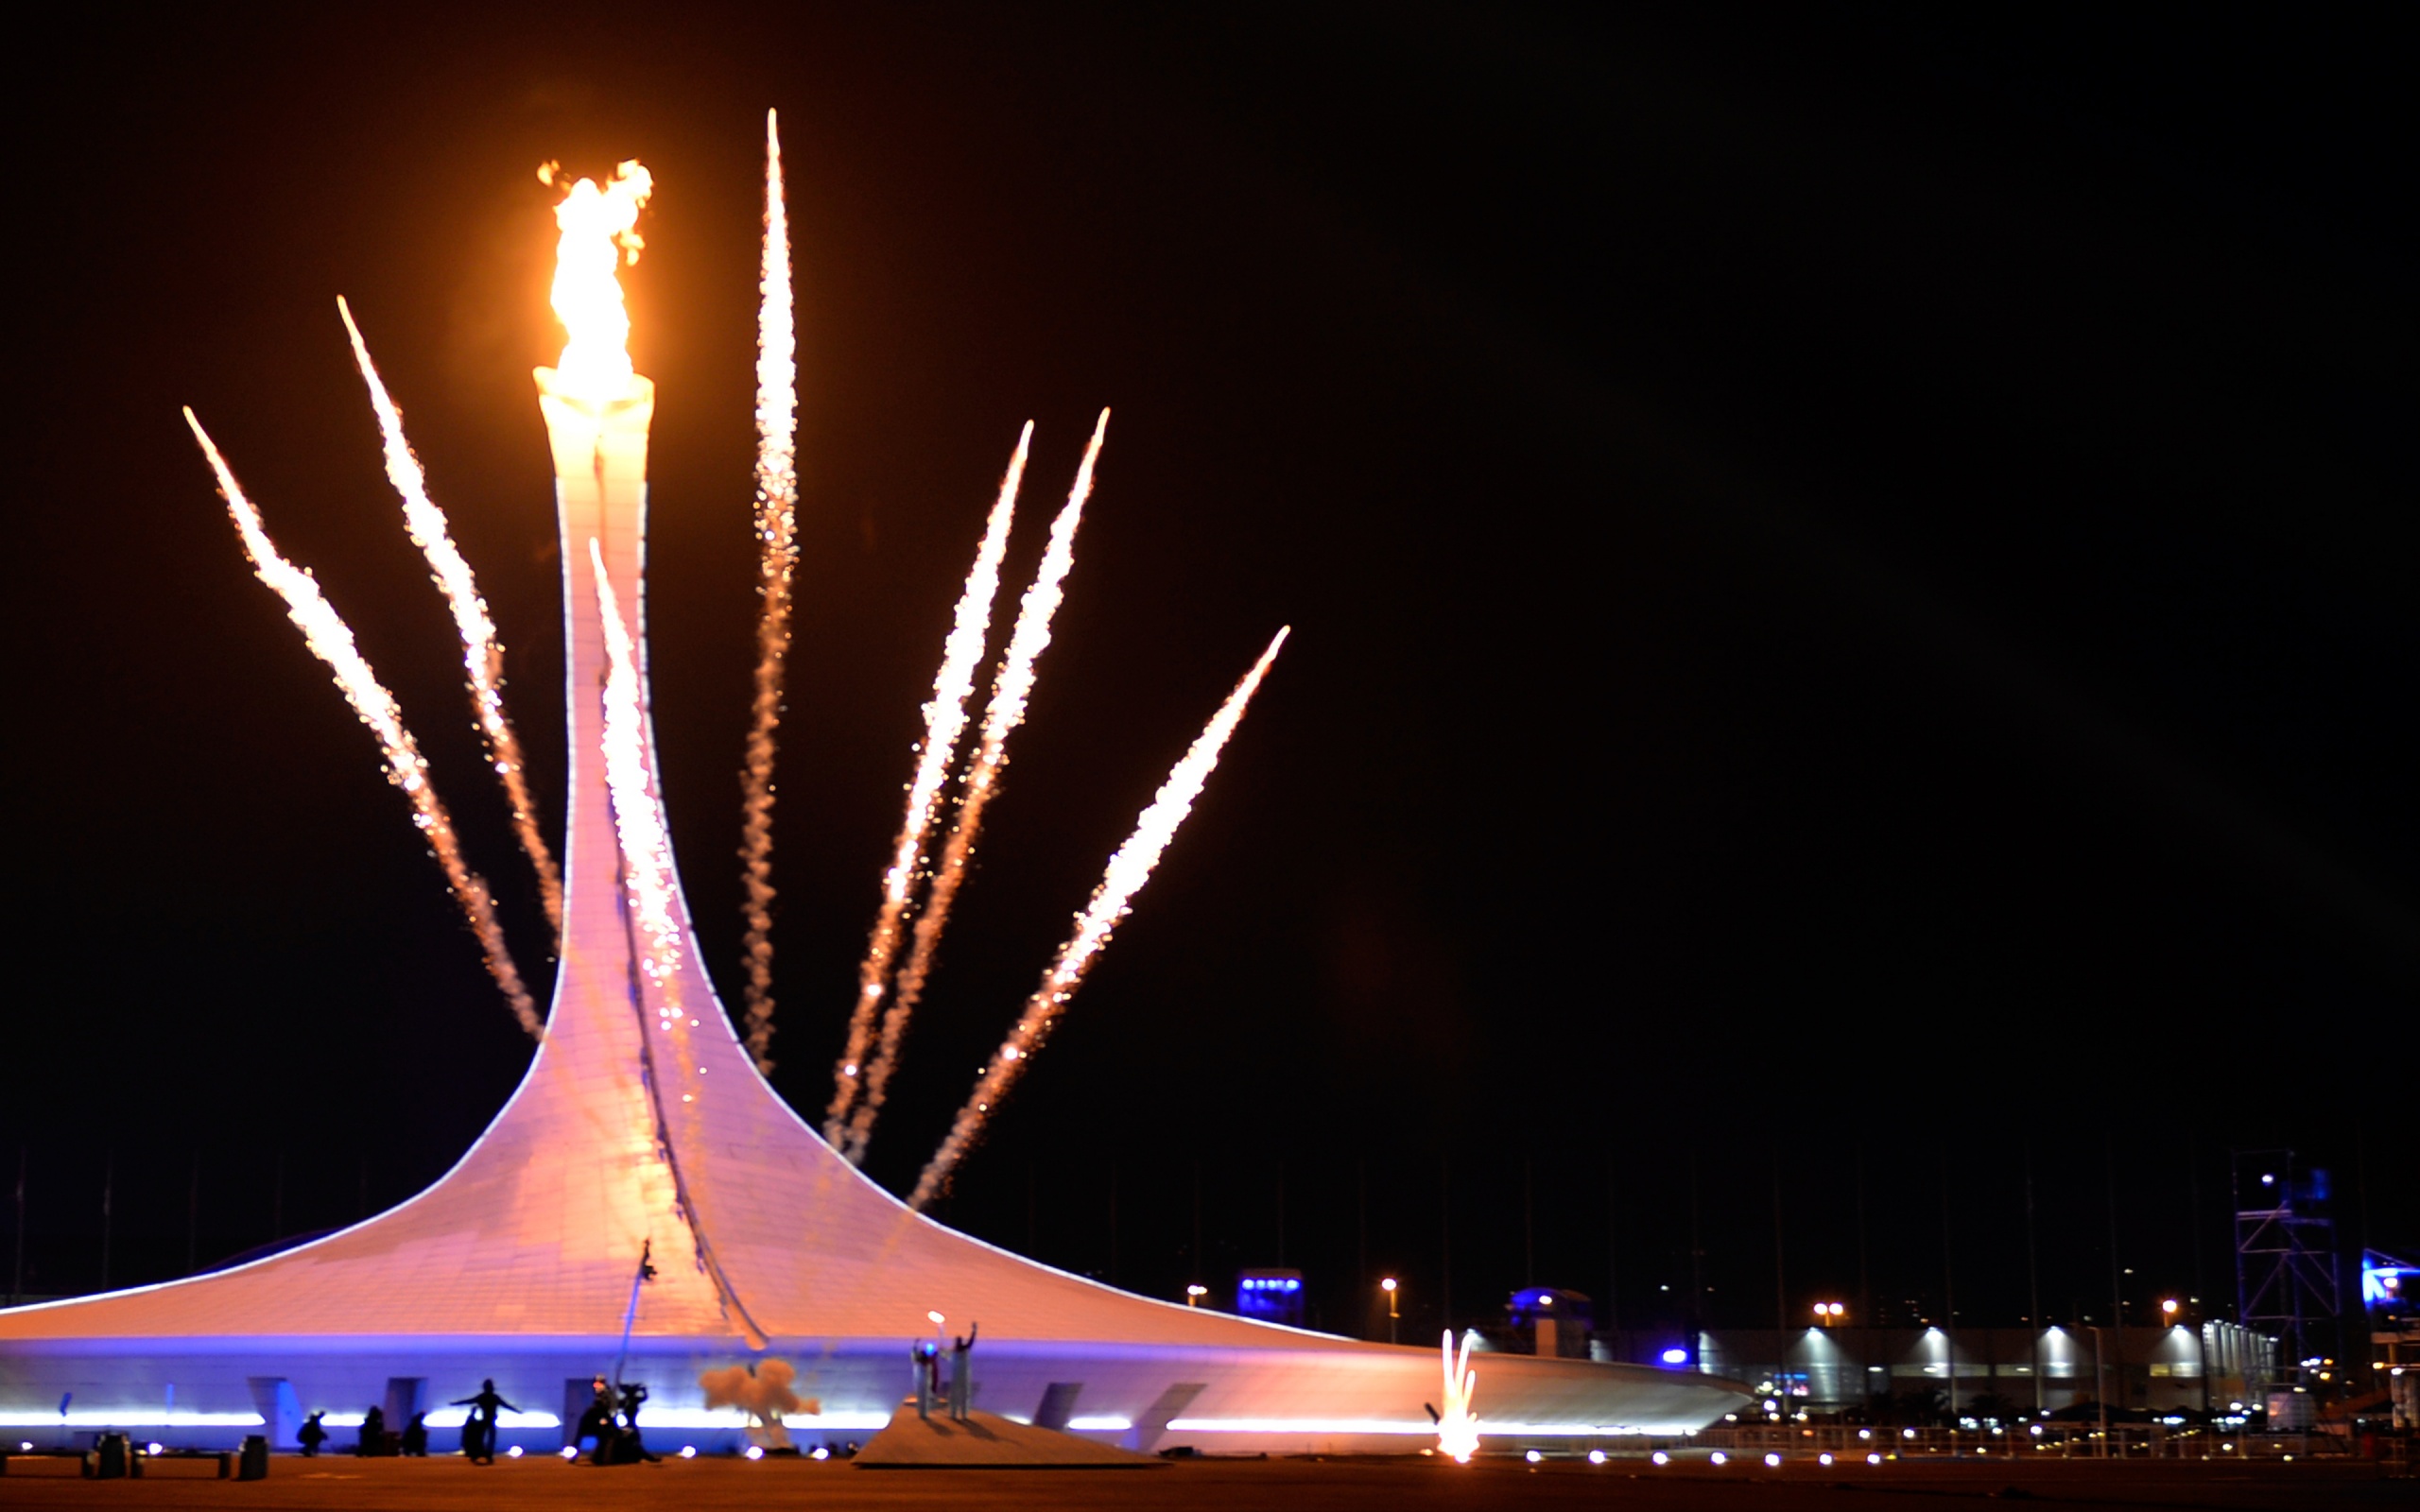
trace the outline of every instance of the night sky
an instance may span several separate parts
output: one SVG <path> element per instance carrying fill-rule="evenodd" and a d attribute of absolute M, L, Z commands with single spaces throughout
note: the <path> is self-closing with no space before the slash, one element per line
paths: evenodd
<path fill-rule="evenodd" d="M 1043 1259 L 1166 1296 L 1259 1263 L 1305 1266 L 1319 1321 L 1359 1328 L 1364 1280 L 1396 1272 L 1421 1327 L 1438 1315 L 1446 1190 L 1455 1314 L 1478 1320 L 1525 1280 L 1615 1294 L 1625 1325 L 1679 1315 L 1696 1202 L 1712 1322 L 1771 1325 L 1778 1203 L 1788 1313 L 1860 1287 L 1889 1314 L 1940 1307 L 1945 1239 L 1962 1318 L 2009 1323 L 2028 1311 L 2024 1172 L 2034 1172 L 2044 1313 L 2108 1316 L 2112 1228 L 2129 1309 L 2173 1291 L 2229 1297 L 2229 1151 L 2290 1143 L 2334 1169 L 2347 1234 L 2420 1246 L 2411 1134 L 2411 1001 L 2420 984 L 2420 622 L 2413 615 L 2408 92 L 2394 38 L 2303 11 L 2043 16 L 2035 8 L 1542 14 L 1443 6 L 789 9 L 676 6 L 520 22 L 485 8 L 370 23 L 182 21 L 21 46 L 11 72 L 9 919 L 0 1157 L 26 1160 L 27 1291 L 97 1286 L 108 1189 L 113 1283 L 153 1279 L 404 1198 L 447 1168 L 510 1092 L 529 1056 L 356 721 L 248 565 L 177 411 L 195 404 L 292 559 L 312 568 L 406 709 L 533 980 L 549 980 L 537 899 L 468 721 L 449 621 L 402 528 L 333 301 L 349 296 L 508 642 L 510 704 L 558 827 L 563 766 L 559 562 L 532 365 L 552 360 L 549 158 L 585 174 L 639 156 L 659 182 L 630 290 L 638 369 L 656 379 L 650 585 L 656 719 L 674 834 L 708 968 L 736 1003 L 738 765 L 752 660 L 752 396 L 762 111 L 783 112 L 801 298 L 803 556 L 777 837 L 777 1088 L 821 1108 L 948 613 L 1020 422 L 1039 427 L 1002 622 L 1101 404 L 1116 410 L 1055 644 L 870 1167 L 904 1190 L 1144 800 L 1277 625 L 1295 634 L 1184 833 L 941 1217 Z"/>

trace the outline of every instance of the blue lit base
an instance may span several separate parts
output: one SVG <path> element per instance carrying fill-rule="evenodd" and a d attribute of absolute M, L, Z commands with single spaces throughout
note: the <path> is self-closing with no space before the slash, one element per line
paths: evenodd
<path fill-rule="evenodd" d="M 563 1448 L 564 1418 L 593 1375 L 614 1371 L 619 1338 L 406 1337 L 10 1341 L 0 1347 L 0 1444 L 84 1448 L 98 1432 L 122 1430 L 170 1448 L 233 1448 L 247 1434 L 268 1434 L 274 1448 L 292 1449 L 303 1415 L 320 1411 L 331 1436 L 322 1452 L 351 1451 L 365 1410 L 380 1404 L 394 1431 L 415 1411 L 427 1413 L 433 1454 L 456 1452 L 464 1409 L 446 1405 L 477 1391 L 484 1377 L 522 1411 L 505 1416 L 497 1448 L 549 1454 Z M 1145 1452 L 1182 1444 L 1202 1452 L 1410 1453 L 1435 1441 L 1424 1404 L 1439 1401 L 1443 1380 L 1434 1350 L 1349 1345 L 1332 1350 L 1206 1349 L 986 1339 L 974 1351 L 975 1403 L 1004 1417 L 1029 1422 L 1053 1383 L 1080 1383 L 1067 1428 L 1087 1437 Z M 1685 1434 L 1746 1400 L 1739 1387 L 1714 1378 L 1644 1367 L 1512 1355 L 1481 1356 L 1476 1403 L 1490 1448 L 1576 1447 L 1634 1435 Z M 865 1442 L 912 1388 L 905 1340 L 774 1340 L 766 1353 L 797 1368 L 793 1390 L 820 1409 L 786 1418 L 788 1436 L 802 1451 Z M 623 1378 L 649 1388 L 640 1425 L 657 1452 L 733 1452 L 766 1439 L 737 1410 L 706 1408 L 698 1376 L 748 1360 L 729 1340 L 634 1340 Z"/>

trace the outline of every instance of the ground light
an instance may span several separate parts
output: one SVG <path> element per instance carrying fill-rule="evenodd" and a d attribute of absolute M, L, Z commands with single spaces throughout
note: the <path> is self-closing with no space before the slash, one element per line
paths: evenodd
<path fill-rule="evenodd" d="M 1530 1450 L 1526 1452 L 1524 1457 L 1527 1462 L 1532 1465 L 1542 1463 L 1544 1456 L 1540 1451 Z"/>
<path fill-rule="evenodd" d="M 1607 1457 L 1604 1452 L 1600 1450 L 1591 1450 L 1587 1457 L 1590 1464 L 1600 1466 L 1606 1463 Z"/>
<path fill-rule="evenodd" d="M 516 1459 L 524 1456 L 524 1451 L 521 1446 L 516 1445 L 508 1449 L 507 1457 Z M 573 1452 L 576 1456 L 576 1449 Z"/>
<path fill-rule="evenodd" d="M 1669 1464 L 1669 1456 L 1666 1452 L 1656 1451 L 1651 1456 L 1651 1463 L 1657 1466 L 1664 1466 Z"/>
<path fill-rule="evenodd" d="M 822 1461 L 830 1458 L 831 1452 L 827 1446 L 819 1445 L 808 1453 L 810 1458 L 819 1461 Z"/>
<path fill-rule="evenodd" d="M 1782 1463 L 1782 1456 L 1777 1452 L 1768 1452 L 1764 1457 L 1764 1463 L 1769 1468 L 1778 1468 Z"/>
<path fill-rule="evenodd" d="M 1829 1452 L 1819 1454 L 1818 1461 L 1820 1465 L 1828 1467 L 1834 1463 L 1834 1457 Z"/>
<path fill-rule="evenodd" d="M 1870 1466 L 1878 1466 L 1882 1463 L 1883 1457 L 1879 1452 L 1869 1452 L 1866 1457 L 1866 1463 Z"/>
<path fill-rule="evenodd" d="M 694 1459 L 697 1455 L 697 1451 L 694 1445 L 684 1445 L 678 1453 L 682 1459 Z"/>
<path fill-rule="evenodd" d="M 752 1444 L 745 1452 L 744 1457 L 751 1461 L 759 1461 L 765 1456 L 765 1450 L 760 1446 Z"/>
<path fill-rule="evenodd" d="M 579 1451 L 576 1445 L 566 1445 L 560 1452 L 560 1456 L 568 1463 L 577 1459 Z"/>
<path fill-rule="evenodd" d="M 1716 1466 L 1720 1466 L 1727 1463 L 1727 1455 L 1719 1450 L 1710 1454 L 1710 1463 Z"/>

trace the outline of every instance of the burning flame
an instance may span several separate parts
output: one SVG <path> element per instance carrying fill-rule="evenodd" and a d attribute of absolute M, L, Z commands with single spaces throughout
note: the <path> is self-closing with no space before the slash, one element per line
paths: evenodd
<path fill-rule="evenodd" d="M 387 474 L 403 504 L 408 536 L 426 555 L 436 582 L 448 600 L 462 645 L 475 718 L 485 738 L 491 764 L 504 785 L 516 833 L 536 872 L 547 919 L 560 936 L 562 926 L 562 886 L 559 868 L 544 840 L 526 778 L 523 753 L 503 702 L 503 652 L 494 625 L 470 568 L 452 540 L 445 515 L 427 495 L 424 474 L 406 438 L 400 411 L 384 387 L 344 298 L 338 297 L 339 310 L 381 428 Z"/>
<path fill-rule="evenodd" d="M 638 214 L 652 193 L 651 175 L 635 159 L 620 163 L 605 186 L 584 177 L 573 183 L 555 210 L 561 235 L 550 301 L 567 335 L 552 385 L 554 392 L 597 409 L 629 395 L 636 376 L 627 348 L 630 321 L 616 268 L 635 263 L 644 243 L 634 228 Z M 550 163 L 537 170 L 542 182 L 552 185 L 560 175 L 558 165 Z"/>
<path fill-rule="evenodd" d="M 1222 750 L 1291 629 L 1282 628 L 1172 770 L 1141 816 L 1127 841 L 1114 853 L 1087 908 L 1078 916 L 1075 934 L 1061 949 L 1006 1040 L 986 1066 L 946 1137 L 921 1175 L 908 1204 L 920 1211 L 943 1190 L 956 1166 L 980 1134 L 991 1111 L 1014 1085 L 1141 888 L 1216 766 Z"/>
<path fill-rule="evenodd" d="M 285 560 L 267 535 L 255 507 L 242 491 L 222 455 L 188 406 L 182 412 L 206 457 L 258 576 L 280 595 L 310 648 L 331 670 L 341 692 L 379 744 L 391 783 L 405 793 L 414 806 L 414 821 L 425 837 L 481 946 L 488 968 L 524 1028 L 535 1039 L 544 1039 L 543 1024 L 506 946 L 488 886 L 463 861 L 450 816 L 430 783 L 426 763 L 393 699 L 361 655 L 351 630 L 320 593 L 311 573 Z"/>
<path fill-rule="evenodd" d="M 747 1047 L 761 1072 L 772 1069 L 767 1047 L 772 1031 L 770 856 L 775 731 L 781 718 L 795 562 L 797 483 L 795 465 L 796 399 L 795 320 L 785 196 L 775 113 L 769 110 L 756 404 L 759 447 L 755 477 L 755 524 L 760 548 L 759 654 L 743 775 L 742 867 Z"/>
<path fill-rule="evenodd" d="M 1032 428 L 1028 421 L 1009 465 L 957 609 L 930 700 L 925 705 L 926 727 L 890 866 L 885 874 L 883 899 L 860 971 L 860 988 L 827 1117 L 825 1138 L 854 1161 L 861 1157 L 864 1140 L 849 1138 L 847 1118 L 863 1087 L 870 1097 L 876 1091 L 860 1074 L 902 934 L 901 926 L 956 748 L 967 722 L 965 706 L 982 656 Z M 881 1061 L 872 1069 L 886 1081 L 904 1023 L 894 1012 L 886 1026 Z"/>
<path fill-rule="evenodd" d="M 1010 735 L 1024 720 L 1041 652 L 1049 644 L 1051 621 L 1063 596 L 1063 584 L 1072 566 L 1072 541 L 1090 493 L 1110 412 L 1103 408 L 1067 499 L 1054 523 L 1034 579 L 1021 601 L 1019 615 L 999 665 L 982 724 L 980 743 L 965 776 L 957 817 L 934 872 L 931 887 L 914 923 L 908 957 L 897 975 L 876 1057 L 867 1075 L 867 1095 L 851 1123 L 849 1157 L 860 1164 L 909 1020 L 921 1001 L 956 894 L 966 877 L 988 801 L 996 794 Z"/>
<path fill-rule="evenodd" d="M 1480 1448 L 1477 1418 L 1471 1407 L 1477 1373 L 1468 1365 L 1471 1338 L 1466 1334 L 1458 1356 L 1451 1331 L 1443 1334 L 1443 1405 L 1439 1417 L 1439 1451 L 1464 1465 Z"/>

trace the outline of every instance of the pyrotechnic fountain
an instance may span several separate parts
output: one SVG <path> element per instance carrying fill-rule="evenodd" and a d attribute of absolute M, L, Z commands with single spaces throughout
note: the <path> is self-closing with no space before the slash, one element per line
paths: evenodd
<path fill-rule="evenodd" d="M 895 1005 L 883 1030 L 880 1063 L 866 1076 L 864 1063 L 902 936 L 902 928 L 957 746 L 966 722 L 965 707 L 982 654 L 1032 430 L 1029 421 L 1020 435 L 957 609 L 930 700 L 925 705 L 925 728 L 901 825 L 884 878 L 881 905 L 859 972 L 859 987 L 825 1126 L 826 1140 L 846 1151 L 849 1144 L 849 1114 L 863 1086 L 872 1108 L 879 1104 L 903 1020 Z"/>
<path fill-rule="evenodd" d="M 504 650 L 471 568 L 454 544 L 444 513 L 428 498 L 424 473 L 405 437 L 400 411 L 381 381 L 347 302 L 339 296 L 338 308 L 381 428 L 387 474 L 404 505 L 407 534 L 428 558 L 436 584 L 446 597 L 463 647 L 467 684 L 475 721 L 485 740 L 490 761 L 505 787 L 515 834 L 536 871 L 547 921 L 559 934 L 563 922 L 561 873 L 544 838 L 527 782 L 523 752 L 502 699 Z"/>
<path fill-rule="evenodd" d="M 1438 1420 L 1439 1451 L 1459 1462 L 1466 1463 L 1480 1448 L 1478 1419 L 1473 1409 L 1477 1372 L 1468 1365 L 1472 1338 L 1466 1333 L 1458 1353 L 1450 1330 L 1442 1336 L 1443 1397 Z"/>
<path fill-rule="evenodd" d="M 535 1007 L 506 946 L 487 885 L 463 861 L 451 818 L 430 782 L 426 762 L 393 700 L 359 651 L 350 628 L 326 601 L 312 576 L 281 557 L 219 452 L 189 407 L 182 411 L 215 474 L 245 548 L 262 580 L 279 593 L 313 652 L 331 669 L 341 692 L 378 742 L 391 783 L 404 792 L 413 804 L 414 821 L 424 833 L 481 947 L 486 965 L 520 1022 L 534 1037 L 544 1037 Z"/>
<path fill-rule="evenodd" d="M 908 959 L 899 971 L 873 1064 L 868 1073 L 866 1097 L 851 1121 L 844 1152 L 853 1162 L 861 1162 L 873 1124 L 883 1104 L 907 1027 L 932 970 L 953 902 L 967 874 L 984 814 L 1005 767 L 1008 739 L 1025 716 L 1040 654 L 1050 641 L 1050 623 L 1063 597 L 1063 583 L 1073 563 L 1072 547 L 1105 435 L 1110 411 L 1102 410 L 1067 500 L 1055 520 L 1034 580 L 1023 597 L 1017 620 L 996 671 L 977 749 L 963 778 L 958 814 L 914 927 Z"/>
<path fill-rule="evenodd" d="M 755 472 L 754 524 L 760 548 L 758 656 L 742 781 L 743 990 L 749 1051 L 761 1073 L 772 1070 L 768 1048 L 772 1031 L 770 878 L 775 736 L 782 711 L 796 546 L 795 406 L 796 403 L 795 335 L 786 210 L 776 114 L 769 110 L 756 396 L 759 451 Z"/>
<path fill-rule="evenodd" d="M 921 1210 L 942 1192 L 994 1108 L 1019 1078 L 1144 883 L 1192 805 L 1289 632 L 1282 627 L 1146 807 L 1129 839 L 1114 853 L 1087 908 L 1078 916 L 1075 935 L 1062 947 L 1006 1040 L 986 1066 L 943 1143 L 921 1175 L 908 1204 Z"/>
<path fill-rule="evenodd" d="M 760 1074 L 771 1009 L 766 918 L 772 763 L 793 555 L 792 382 L 786 220 L 769 118 L 756 507 L 765 598 L 741 856 L 749 885 L 748 1040 L 736 1033 L 699 959 L 672 853 L 648 709 L 643 563 L 652 385 L 631 369 L 618 268 L 637 251 L 636 217 L 651 182 L 637 163 L 566 190 L 554 301 L 567 331 L 562 360 L 535 375 L 554 463 L 565 596 L 568 784 L 558 972 L 542 1042 L 519 1089 L 461 1161 L 423 1194 L 348 1229 L 245 1264 L 175 1282 L 0 1313 L 0 1426 L 136 1427 L 185 1442 L 226 1442 L 256 1424 L 289 1445 L 303 1410 L 381 1400 L 398 1422 L 489 1375 L 531 1411 L 505 1424 L 507 1441 L 551 1448 L 566 1420 L 549 1412 L 556 1387 L 621 1360 L 650 1391 L 648 1424 L 734 1445 L 746 1418 L 700 1383 L 737 1358 L 788 1366 L 814 1407 L 784 1426 L 809 1444 L 880 1427 L 896 1405 L 904 1349 L 938 1310 L 981 1322 L 977 1388 L 997 1410 L 1040 1412 L 1081 1390 L 1086 1414 L 1066 1425 L 1149 1451 L 1166 1432 L 1225 1450 L 1376 1449 L 1428 1436 L 1434 1357 L 1132 1296 L 1017 1258 L 939 1226 L 868 1181 L 780 1100 Z M 903 933 L 974 688 L 1026 445 L 1021 439 L 951 631 L 878 919 L 879 979 L 907 938 L 908 962 L 879 1022 L 880 992 L 859 991 L 860 1032 L 885 1068 L 834 1127 L 860 1150 L 1046 642 L 1102 437 L 1098 429 L 1000 662 L 953 830 L 913 930 Z M 1286 637 L 1281 629 L 1146 807 L 921 1182 L 915 1202 L 933 1197 L 1039 1048 L 1200 792 Z M 378 742 L 515 1012 L 540 1033 L 480 880 L 464 866 L 419 747 L 316 582 L 279 556 L 224 459 L 193 423 L 248 553 Z M 1510 1357 L 1491 1369 L 1492 1433 L 1541 1439 L 1693 1427 L 1744 1399 L 1728 1383 L 1636 1367 Z M 496 766 L 518 768 L 504 714 L 493 632 L 355 330 L 353 337 L 408 523 L 453 606 L 480 730 Z M 173 1380 L 178 1412 L 160 1417 L 161 1383 Z"/>

